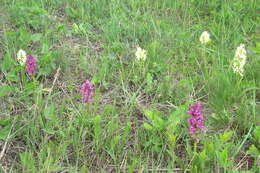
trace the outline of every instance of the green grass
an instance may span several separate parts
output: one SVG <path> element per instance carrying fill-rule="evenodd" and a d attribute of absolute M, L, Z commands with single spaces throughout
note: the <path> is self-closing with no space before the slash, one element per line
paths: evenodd
<path fill-rule="evenodd" d="M 48 173 L 61 172 L 172 172 L 213 173 L 218 172 L 235 173 L 240 172 L 255 173 L 260 172 L 260 70 L 259 3 L 255 0 L 218 1 L 214 0 L 144 0 L 140 1 L 130 0 L 0 0 L 0 7 L 0 172 Z M 199 102 L 204 103 L 205 131 L 195 136 L 189 134 L 188 113 L 189 105 Z M 24 68 L 18 65 L 16 55 L 20 48 L 37 58 L 37 73 L 31 80 L 26 73 Z M 234 73 L 231 65 L 236 49 L 242 42 L 246 45 L 247 56 L 244 77 Z M 79 93 L 81 85 L 88 79 L 96 86 L 95 94 L 92 103 L 83 103 Z M 135 52 L 138 45 L 147 51 L 147 58 L 144 62 L 135 60 Z M 200 43 L 199 38 L 204 30 L 210 32 L 211 42 L 205 46 Z M 199 138 L 199 143 L 194 139 Z"/>

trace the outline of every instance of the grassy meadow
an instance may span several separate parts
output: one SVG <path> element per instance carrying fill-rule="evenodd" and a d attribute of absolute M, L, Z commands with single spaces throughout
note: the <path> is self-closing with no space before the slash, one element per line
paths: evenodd
<path fill-rule="evenodd" d="M 189 173 L 260 173 L 260 19 L 259 15 L 260 3 L 254 0 L 77 0 L 0 0 L 0 173 L 67 173 L 118 172 L 135 173 L 158 172 Z M 202 36 L 204 30 L 209 35 Z"/>

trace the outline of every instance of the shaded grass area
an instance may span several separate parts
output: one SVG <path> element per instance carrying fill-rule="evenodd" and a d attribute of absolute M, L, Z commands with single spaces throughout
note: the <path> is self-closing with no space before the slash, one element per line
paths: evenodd
<path fill-rule="evenodd" d="M 123 0 L 76 1 L 72 0 L 17 0 L 12 1 L 2 0 L 0 4 L 0 59 L 1 65 L 0 84 L 0 152 L 1 168 L 3 172 L 179 172 L 259 172 L 260 135 L 259 122 L 260 108 L 260 89 L 259 28 L 258 5 L 256 0 L 240 1 L 202 1 L 145 0 L 141 1 Z M 206 130 L 195 136 L 189 134 L 188 105 L 203 102 Z M 16 54 L 20 48 L 37 58 L 37 75 L 30 79 L 22 67 L 18 66 Z M 243 78 L 233 72 L 231 64 L 236 48 L 242 43 L 246 45 L 247 59 Z M 95 95 L 92 102 L 88 104 L 83 103 L 79 93 L 82 83 L 88 79 L 96 86 Z M 143 62 L 136 61 L 135 52 L 138 45 L 147 51 L 147 59 Z M 203 46 L 199 41 L 200 34 L 205 30 L 210 33 L 211 42 Z"/>

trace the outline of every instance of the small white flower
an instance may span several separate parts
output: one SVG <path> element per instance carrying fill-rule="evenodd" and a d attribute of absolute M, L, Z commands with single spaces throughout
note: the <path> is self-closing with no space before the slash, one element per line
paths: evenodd
<path fill-rule="evenodd" d="M 143 49 L 139 47 L 137 47 L 136 53 L 135 53 L 137 61 L 138 60 L 146 60 L 146 50 Z"/>
<path fill-rule="evenodd" d="M 246 55 L 245 44 L 241 44 L 239 45 L 241 46 L 237 47 L 235 55 L 235 57 L 239 57 L 243 59 L 244 60 L 246 60 Z"/>
<path fill-rule="evenodd" d="M 204 31 L 201 35 L 199 39 L 202 45 L 203 44 L 207 44 L 210 40 L 210 34 L 206 31 Z"/>
<path fill-rule="evenodd" d="M 236 73 L 237 73 L 241 76 L 243 76 L 244 70 L 244 66 L 246 63 L 246 53 L 245 46 L 244 44 L 240 44 L 239 48 L 238 46 L 236 50 L 235 56 L 232 62 L 233 71 Z"/>
<path fill-rule="evenodd" d="M 24 50 L 20 49 L 17 54 L 17 59 L 20 65 L 24 65 L 26 62 L 26 58 L 27 60 L 26 56 L 26 52 Z"/>

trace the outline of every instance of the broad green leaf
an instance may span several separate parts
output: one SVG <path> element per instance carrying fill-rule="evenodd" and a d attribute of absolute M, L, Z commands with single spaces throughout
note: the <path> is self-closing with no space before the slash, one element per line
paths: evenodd
<path fill-rule="evenodd" d="M 207 157 L 206 154 L 206 150 L 204 149 L 203 151 L 199 153 L 200 160 L 205 161 Z"/>
<path fill-rule="evenodd" d="M 31 40 L 34 42 L 40 41 L 42 37 L 42 34 L 40 33 L 35 33 L 37 34 L 33 34 L 31 37 Z"/>
<path fill-rule="evenodd" d="M 146 88 L 147 93 L 148 92 L 152 91 L 153 85 L 153 78 L 151 74 L 152 73 L 147 73 L 146 80 L 146 85 L 147 83 L 145 90 Z"/>
<path fill-rule="evenodd" d="M 101 116 L 100 115 L 96 115 L 98 116 L 94 117 L 94 131 L 96 143 L 97 147 L 99 145 L 101 138 L 101 131 L 102 133 L 101 124 Z"/>
<path fill-rule="evenodd" d="M 36 173 L 35 161 L 33 156 L 32 154 L 28 152 L 25 152 L 20 154 L 20 158 L 23 169 L 25 172 L 29 172 Z"/>
<path fill-rule="evenodd" d="M 49 45 L 47 43 L 43 43 L 41 51 L 42 54 L 47 53 L 49 49 Z"/>
<path fill-rule="evenodd" d="M 65 32 L 66 30 L 66 25 L 64 24 L 58 24 L 57 29 L 56 28 L 57 32 Z"/>
<path fill-rule="evenodd" d="M 14 67 L 15 63 L 15 62 L 9 55 L 5 55 L 3 59 L 3 62 L 1 64 L 2 70 L 6 71 L 10 69 L 12 67 Z"/>
<path fill-rule="evenodd" d="M 44 117 L 49 120 L 55 122 L 56 121 L 56 117 L 55 110 L 56 109 L 54 104 L 52 104 L 46 108 L 44 112 Z"/>
<path fill-rule="evenodd" d="M 257 126 L 254 131 L 254 133 L 253 133 L 255 138 L 260 145 L 260 126 Z"/>
<path fill-rule="evenodd" d="M 152 130 L 153 128 L 150 124 L 146 123 L 144 123 L 143 126 L 146 130 Z"/>
<path fill-rule="evenodd" d="M 12 88 L 11 87 L 7 85 L 2 85 L 4 86 L 0 86 L 0 98 L 4 97 L 10 93 L 12 92 Z"/>
<path fill-rule="evenodd" d="M 175 133 L 179 124 L 180 124 L 182 119 L 184 119 L 187 114 L 187 105 L 181 105 L 183 106 L 178 106 L 176 110 L 176 111 L 173 112 L 168 116 L 167 129 L 169 133 Z"/>
<path fill-rule="evenodd" d="M 14 82 L 20 81 L 19 80 L 19 76 L 18 75 L 15 71 L 11 71 L 9 72 L 8 72 L 6 77 L 7 79 L 8 80 Z"/>
<path fill-rule="evenodd" d="M 49 134 L 53 135 L 57 132 L 56 131 L 49 127 L 50 128 L 47 128 L 43 129 L 43 131 Z"/>
<path fill-rule="evenodd" d="M 260 55 L 260 42 L 257 42 L 256 45 L 257 46 L 253 49 L 255 50 L 257 55 Z"/>
<path fill-rule="evenodd" d="M 5 126 L 10 125 L 11 121 L 9 120 L 0 120 L 0 126 Z"/>
<path fill-rule="evenodd" d="M 255 145 L 251 145 L 248 151 L 246 152 L 249 154 L 254 157 L 259 157 L 260 156 L 260 152 L 258 150 Z"/>
<path fill-rule="evenodd" d="M 177 137 L 176 135 L 168 134 L 168 139 L 169 143 L 173 146 L 175 146 Z"/>
<path fill-rule="evenodd" d="M 158 113 L 154 111 L 145 110 L 144 112 L 146 116 L 150 119 L 154 127 L 160 130 L 162 130 L 164 127 L 164 121 L 161 117 L 160 119 L 159 113 Z"/>
<path fill-rule="evenodd" d="M 220 135 L 220 139 L 222 144 L 226 143 L 227 142 L 231 139 L 233 135 L 233 131 L 228 131 L 230 132 L 224 132 L 224 134 Z"/>
<path fill-rule="evenodd" d="M 72 26 L 72 29 L 75 34 L 77 34 L 81 31 L 79 31 L 79 27 L 75 22 Z"/>
<path fill-rule="evenodd" d="M 209 153 L 213 153 L 215 150 L 215 149 L 214 145 L 212 141 L 207 140 L 205 146 L 206 151 Z"/>
<path fill-rule="evenodd" d="M 223 148 L 225 149 L 221 152 L 220 153 L 220 159 L 219 160 L 222 166 L 225 167 L 227 166 L 228 158 L 228 152 L 227 148 Z"/>
<path fill-rule="evenodd" d="M 11 128 L 11 126 L 6 126 L 2 128 L 0 128 L 0 140 L 6 140 L 6 139 L 8 136 L 10 132 Z"/>

